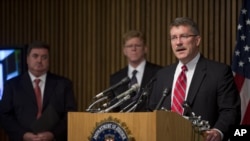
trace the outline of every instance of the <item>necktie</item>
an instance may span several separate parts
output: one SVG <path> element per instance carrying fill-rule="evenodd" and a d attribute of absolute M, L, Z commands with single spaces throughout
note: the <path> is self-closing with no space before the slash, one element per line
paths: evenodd
<path fill-rule="evenodd" d="M 182 105 L 185 98 L 186 86 L 186 82 L 187 80 L 185 72 L 187 71 L 187 67 L 184 65 L 182 66 L 182 70 L 180 74 L 181 75 L 179 75 L 175 85 L 173 99 L 172 104 L 172 108 L 171 106 L 172 111 L 173 111 L 181 115 L 183 114 L 183 109 Z"/>
<path fill-rule="evenodd" d="M 41 116 L 42 110 L 42 103 L 41 94 L 41 90 L 39 84 L 41 80 L 40 79 L 36 79 L 34 80 L 35 84 L 35 88 L 34 89 L 36 97 L 38 110 L 37 115 L 37 119 Z"/>
<path fill-rule="evenodd" d="M 132 79 L 131 77 L 130 87 L 135 84 L 138 83 L 137 80 L 136 76 L 137 70 L 134 70 L 132 73 Z"/>
<path fill-rule="evenodd" d="M 132 76 L 130 84 L 130 88 L 135 84 L 139 83 L 137 81 L 136 75 L 137 71 L 138 70 L 134 70 L 132 73 Z M 136 100 L 138 96 L 137 92 L 134 92 L 135 95 L 132 97 L 132 100 Z"/>

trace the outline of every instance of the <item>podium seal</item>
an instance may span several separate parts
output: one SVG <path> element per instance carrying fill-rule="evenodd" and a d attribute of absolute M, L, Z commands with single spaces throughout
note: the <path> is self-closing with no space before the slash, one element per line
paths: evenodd
<path fill-rule="evenodd" d="M 96 127 L 94 128 L 92 134 L 91 132 L 91 137 L 89 137 L 89 141 L 133 141 L 133 139 L 130 134 L 130 132 L 127 127 L 125 123 L 123 123 L 119 120 L 115 118 L 109 117 L 108 118 L 96 124 Z"/>

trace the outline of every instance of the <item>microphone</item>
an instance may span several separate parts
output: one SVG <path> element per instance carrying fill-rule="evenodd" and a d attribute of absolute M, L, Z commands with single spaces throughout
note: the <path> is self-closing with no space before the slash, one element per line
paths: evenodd
<path fill-rule="evenodd" d="M 148 91 L 152 86 L 151 85 L 155 80 L 156 82 L 156 77 L 153 77 L 146 85 L 143 90 L 145 91 L 142 92 L 142 96 L 147 96 L 148 95 Z"/>
<path fill-rule="evenodd" d="M 185 110 L 187 114 L 186 116 L 182 116 L 185 118 L 191 121 L 192 125 L 197 127 L 199 131 L 206 131 L 210 129 L 210 126 L 209 121 L 203 120 L 202 121 L 201 116 L 196 116 L 194 112 L 192 110 L 188 101 L 184 101 L 182 105 Z"/>
<path fill-rule="evenodd" d="M 184 101 L 182 105 L 182 106 L 186 112 L 187 116 L 195 116 L 194 112 L 192 110 L 188 101 Z"/>
<path fill-rule="evenodd" d="M 103 96 L 105 96 L 106 93 L 114 89 L 115 89 L 120 86 L 124 84 L 129 82 L 130 80 L 131 79 L 127 76 L 128 77 L 123 78 L 121 81 L 116 84 L 112 86 L 100 93 L 95 96 L 94 98 L 97 99 Z"/>
<path fill-rule="evenodd" d="M 141 89 L 143 90 L 138 99 L 134 105 L 134 106 L 130 108 L 127 112 L 133 111 L 134 112 L 139 104 L 140 104 L 146 100 L 146 103 L 148 103 L 148 99 L 147 96 L 148 96 L 150 91 L 152 87 L 152 84 L 155 80 L 156 82 L 156 77 L 153 77 L 145 86 L 145 87 Z M 125 110 L 124 108 L 123 111 Z"/>
<path fill-rule="evenodd" d="M 165 99 L 170 93 L 169 94 L 170 90 L 167 88 L 165 88 L 163 92 L 163 94 L 160 100 L 155 109 L 155 110 L 159 110 L 163 103 L 163 102 Z"/>
<path fill-rule="evenodd" d="M 131 98 L 130 92 L 128 95 L 126 95 L 116 103 L 113 105 L 104 110 L 103 112 L 106 113 L 115 108 L 119 106 L 124 102 Z"/>
<path fill-rule="evenodd" d="M 145 97 L 149 95 L 149 90 L 153 87 L 151 86 L 154 81 L 156 81 L 156 77 L 154 77 L 146 84 L 145 88 L 144 88 L 140 99 L 143 97 Z"/>
<path fill-rule="evenodd" d="M 134 104 L 137 102 L 135 101 L 132 102 L 125 107 L 121 110 L 119 111 L 122 112 L 123 112 L 127 109 L 133 105 L 134 108 Z M 128 111 L 127 110 L 127 112 L 128 112 Z"/>
<path fill-rule="evenodd" d="M 88 109 L 85 110 L 88 112 L 95 112 L 99 110 L 99 108 L 97 109 L 92 109 L 93 106 L 98 103 L 104 100 L 108 99 L 108 96 L 105 96 L 93 102 L 88 108 Z"/>
<path fill-rule="evenodd" d="M 112 104 L 123 97 L 124 97 L 132 93 L 133 92 L 138 90 L 139 88 L 139 84 L 135 83 L 137 84 L 132 85 L 131 88 L 124 92 L 118 95 L 109 102 L 107 103 L 105 103 L 101 106 L 106 107 Z"/>

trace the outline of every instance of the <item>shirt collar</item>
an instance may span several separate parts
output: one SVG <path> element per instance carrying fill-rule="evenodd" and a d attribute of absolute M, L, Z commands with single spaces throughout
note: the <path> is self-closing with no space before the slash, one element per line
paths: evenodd
<path fill-rule="evenodd" d="M 200 57 L 200 53 L 198 53 L 191 61 L 186 64 L 185 64 L 188 70 L 194 69 Z M 181 68 L 181 66 L 185 65 L 180 61 L 179 60 L 178 67 Z"/>
<path fill-rule="evenodd" d="M 36 79 L 38 78 L 43 82 L 45 82 L 47 74 L 47 73 L 44 74 L 38 77 L 35 77 L 29 70 L 28 72 L 32 82 Z"/>
<path fill-rule="evenodd" d="M 143 72 L 144 69 L 146 64 L 146 60 L 143 60 L 136 68 L 132 67 L 129 63 L 128 67 L 128 71 L 129 75 L 132 75 L 132 73 L 135 69 L 136 70 L 140 73 Z"/>

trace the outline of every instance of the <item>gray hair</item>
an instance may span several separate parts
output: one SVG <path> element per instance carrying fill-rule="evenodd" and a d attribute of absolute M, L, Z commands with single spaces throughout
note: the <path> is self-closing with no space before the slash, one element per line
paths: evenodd
<path fill-rule="evenodd" d="M 190 27 L 192 32 L 196 35 L 200 35 L 200 32 L 197 24 L 191 19 L 187 17 L 179 17 L 175 19 L 171 22 L 171 23 L 169 27 L 171 29 L 173 27 L 184 26 L 188 26 Z"/>

